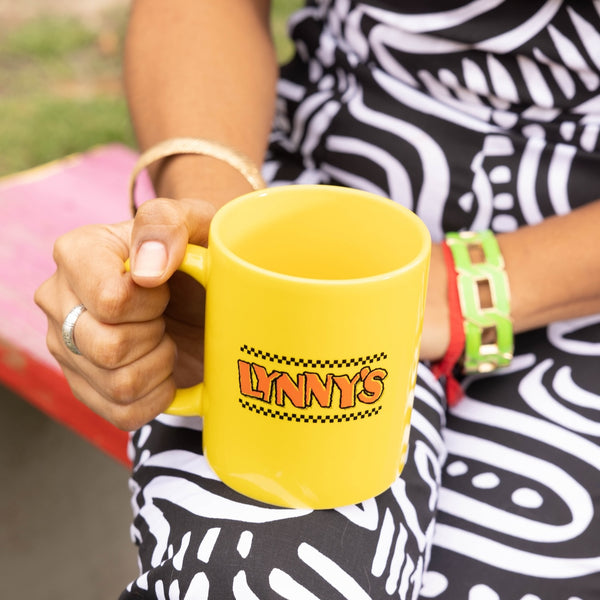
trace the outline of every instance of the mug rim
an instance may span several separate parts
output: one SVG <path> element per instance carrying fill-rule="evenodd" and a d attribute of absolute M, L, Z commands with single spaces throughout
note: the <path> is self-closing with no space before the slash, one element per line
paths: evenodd
<path fill-rule="evenodd" d="M 328 184 L 285 184 L 265 188 L 247 193 L 230 201 L 218 209 L 210 224 L 208 246 L 209 252 L 211 244 L 216 244 L 221 252 L 234 262 L 242 265 L 246 268 L 268 277 L 306 284 L 347 286 L 387 280 L 404 272 L 409 271 L 426 260 L 430 254 L 431 246 L 431 235 L 422 219 L 411 210 L 392 200 L 374 193 L 348 187 Z M 401 213 L 407 218 L 412 221 L 421 234 L 423 244 L 414 258 L 400 267 L 381 273 L 362 277 L 338 279 L 305 277 L 283 273 L 259 266 L 243 258 L 230 249 L 224 242 L 219 233 L 219 228 L 230 213 L 235 210 L 236 206 L 246 202 L 253 198 L 265 196 L 271 193 L 275 190 L 283 192 L 290 189 L 297 191 L 300 186 L 303 190 L 326 191 L 337 191 L 342 190 L 346 193 L 357 196 L 366 197 Z"/>

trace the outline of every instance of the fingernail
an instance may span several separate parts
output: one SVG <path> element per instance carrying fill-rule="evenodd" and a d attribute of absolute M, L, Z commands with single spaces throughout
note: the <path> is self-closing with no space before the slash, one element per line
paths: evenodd
<path fill-rule="evenodd" d="M 140 277 L 160 277 L 164 272 L 167 265 L 167 252 L 165 247 L 162 243 L 155 241 L 145 241 L 139 248 L 134 261 L 133 270 L 133 274 Z"/>

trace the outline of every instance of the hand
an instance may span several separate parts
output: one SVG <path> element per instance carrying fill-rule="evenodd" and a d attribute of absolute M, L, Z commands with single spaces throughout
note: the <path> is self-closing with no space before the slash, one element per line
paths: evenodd
<path fill-rule="evenodd" d="M 149 421 L 170 405 L 176 388 L 196 383 L 201 379 L 204 311 L 203 288 L 181 273 L 168 280 L 181 262 L 187 242 L 206 244 L 208 227 L 214 213 L 213 205 L 201 201 L 156 199 L 143 204 L 134 220 L 111 226 L 86 226 L 66 234 L 56 242 L 54 255 L 58 270 L 36 291 L 35 300 L 48 317 L 48 347 L 61 366 L 76 397 L 100 415 L 123 430 L 134 430 Z M 73 337 L 82 355 L 74 355 L 64 344 L 61 333 L 62 323 L 68 311 L 81 302 L 87 309 L 77 321 Z M 131 274 L 125 270 L 124 260 L 131 257 Z"/>

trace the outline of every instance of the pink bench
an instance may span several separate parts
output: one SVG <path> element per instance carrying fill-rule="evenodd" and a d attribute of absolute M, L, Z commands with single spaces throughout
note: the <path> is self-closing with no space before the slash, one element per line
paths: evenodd
<path fill-rule="evenodd" d="M 0 382 L 59 422 L 69 427 L 122 463 L 129 464 L 126 451 L 127 435 L 99 417 L 74 398 L 58 365 L 46 348 L 46 322 L 43 314 L 33 301 L 34 292 L 38 285 L 55 271 L 52 255 L 53 242 L 63 233 L 84 224 L 117 222 L 130 217 L 127 193 L 128 177 L 137 157 L 136 152 L 117 144 L 102 147 L 22 173 L 0 179 L 0 316 Z M 143 177 L 138 184 L 139 197 L 149 197 L 152 193 L 149 181 Z"/>

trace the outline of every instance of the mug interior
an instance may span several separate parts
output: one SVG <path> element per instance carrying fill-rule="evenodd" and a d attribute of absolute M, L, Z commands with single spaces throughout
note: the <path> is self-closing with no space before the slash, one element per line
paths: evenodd
<path fill-rule="evenodd" d="M 389 200 L 355 190 L 332 186 L 295 185 L 270 188 L 249 194 L 233 201 L 220 210 L 213 222 L 211 234 L 214 241 L 221 244 L 238 259 L 261 269 L 281 275 L 319 280 L 343 280 L 375 277 L 405 268 L 426 253 L 429 245 L 429 235 L 424 224 L 413 213 Z"/>

